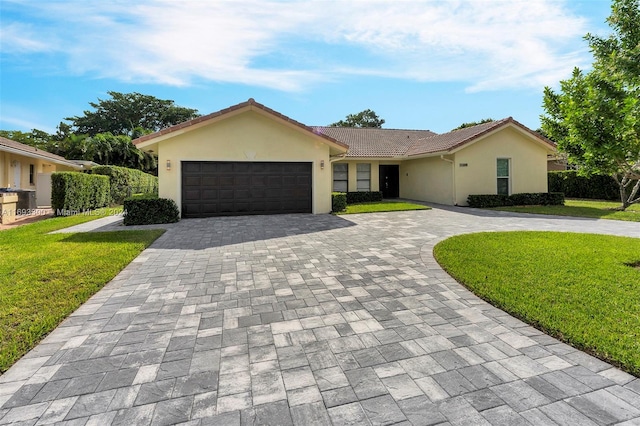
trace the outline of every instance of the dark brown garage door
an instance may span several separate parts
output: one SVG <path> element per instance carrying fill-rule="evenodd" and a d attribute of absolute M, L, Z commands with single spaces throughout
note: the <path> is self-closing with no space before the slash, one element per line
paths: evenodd
<path fill-rule="evenodd" d="M 294 213 L 312 213 L 312 163 L 266 162 L 206 162 L 190 161 L 182 163 L 182 217 L 188 218 L 233 215 Z"/>

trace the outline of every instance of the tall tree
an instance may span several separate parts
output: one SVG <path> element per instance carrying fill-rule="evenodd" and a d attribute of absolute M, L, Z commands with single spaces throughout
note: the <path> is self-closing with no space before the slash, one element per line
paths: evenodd
<path fill-rule="evenodd" d="M 162 100 L 153 96 L 136 93 L 130 93 L 126 94 L 113 91 L 108 91 L 110 99 L 100 99 L 96 102 L 89 103 L 94 109 L 93 111 L 85 110 L 82 116 L 67 117 L 65 120 L 70 121 L 74 133 L 92 135 L 109 132 L 115 135 L 124 135 L 133 136 L 136 128 L 141 128 L 147 131 L 154 131 L 195 118 L 199 115 L 197 110 L 178 106 L 171 100 Z"/>
<path fill-rule="evenodd" d="M 346 127 L 369 128 L 381 128 L 385 121 L 385 120 L 379 117 L 372 109 L 367 109 L 356 114 L 351 114 L 347 115 L 345 119 L 331 124 L 330 123 L 329 127 Z"/>
<path fill-rule="evenodd" d="M 466 122 L 451 130 L 456 130 L 474 126 L 495 121 L 494 119 L 490 118 L 485 118 L 478 121 L 470 122 Z"/>
<path fill-rule="evenodd" d="M 18 142 L 37 148 L 46 150 L 50 139 L 51 139 L 51 135 L 46 132 L 37 129 L 33 129 L 29 132 L 24 132 L 16 130 L 0 130 L 0 136 L 4 137 L 13 141 Z"/>
<path fill-rule="evenodd" d="M 613 0 L 611 16 L 607 20 L 614 33 L 606 38 L 589 34 L 585 36 L 594 58 L 593 69 L 586 73 L 575 67 L 571 78 L 560 82 L 560 92 L 556 93 L 550 87 L 545 87 L 543 106 L 546 113 L 541 116 L 542 130 L 558 143 L 559 150 L 566 152 L 570 163 L 576 165 L 580 174 L 610 174 L 618 182 L 623 210 L 633 203 L 640 202 L 640 24 L 640 0 Z"/>

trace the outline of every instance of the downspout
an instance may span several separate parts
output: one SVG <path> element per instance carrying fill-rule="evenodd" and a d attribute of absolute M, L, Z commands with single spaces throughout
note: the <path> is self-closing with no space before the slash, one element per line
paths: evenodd
<path fill-rule="evenodd" d="M 342 159 L 346 158 L 346 153 L 335 156 L 331 157 L 330 158 L 330 163 L 332 163 L 336 161 L 342 160 Z"/>
<path fill-rule="evenodd" d="M 445 158 L 444 155 L 440 155 L 440 159 L 444 161 L 449 162 L 451 165 L 452 177 L 452 205 L 457 205 L 456 200 L 456 195 L 455 174 L 455 169 L 454 165 L 455 163 L 453 160 Z"/>

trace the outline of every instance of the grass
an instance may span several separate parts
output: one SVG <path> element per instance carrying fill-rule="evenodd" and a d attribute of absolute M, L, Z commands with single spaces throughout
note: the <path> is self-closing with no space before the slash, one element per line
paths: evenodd
<path fill-rule="evenodd" d="M 595 200 L 567 199 L 564 206 L 515 206 L 495 208 L 494 210 L 552 215 L 596 218 L 616 220 L 640 222 L 640 204 L 635 204 L 628 207 L 626 211 L 617 211 L 616 208 L 620 207 L 621 203 L 617 202 Z"/>
<path fill-rule="evenodd" d="M 445 240 L 435 246 L 434 255 L 442 267 L 457 280 L 483 299 L 555 337 L 622 368 L 632 374 L 640 377 L 640 263 L 640 239 L 599 235 L 551 232 L 497 232 L 462 235 Z"/>
<path fill-rule="evenodd" d="M 85 222 L 113 213 L 113 209 L 102 209 L 90 215 L 80 215 L 48 219 L 0 232 L 0 309 L 0 373 L 4 372 L 16 361 L 56 327 L 59 323 L 107 283 L 145 248 L 165 231 L 156 230 L 63 234 L 47 234 L 52 231 Z"/>
<path fill-rule="evenodd" d="M 384 212 L 418 210 L 428 210 L 432 208 L 422 205 L 398 201 L 384 201 L 380 202 L 375 202 L 348 204 L 345 211 L 337 213 L 341 215 L 346 214 L 367 213 Z"/>

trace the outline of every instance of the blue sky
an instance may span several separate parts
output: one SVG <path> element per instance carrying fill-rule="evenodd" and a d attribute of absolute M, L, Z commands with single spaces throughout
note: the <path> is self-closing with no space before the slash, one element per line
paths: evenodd
<path fill-rule="evenodd" d="M 319 1 L 89 0 L 0 0 L 0 129 L 27 131 L 35 127 L 52 133 L 63 118 L 80 114 L 99 98 L 108 98 L 107 91 L 137 92 L 175 101 L 178 105 L 195 108 L 203 115 L 252 98 L 307 125 L 326 125 L 369 107 L 386 120 L 385 128 L 429 129 L 441 134 L 463 123 L 489 117 L 498 119 L 510 116 L 534 129 L 539 127 L 543 88 L 569 76 L 574 66 L 588 68 L 592 60 L 583 37 L 587 32 L 605 35 L 610 32 L 605 20 L 610 12 L 610 0 L 529 0 Z"/>

